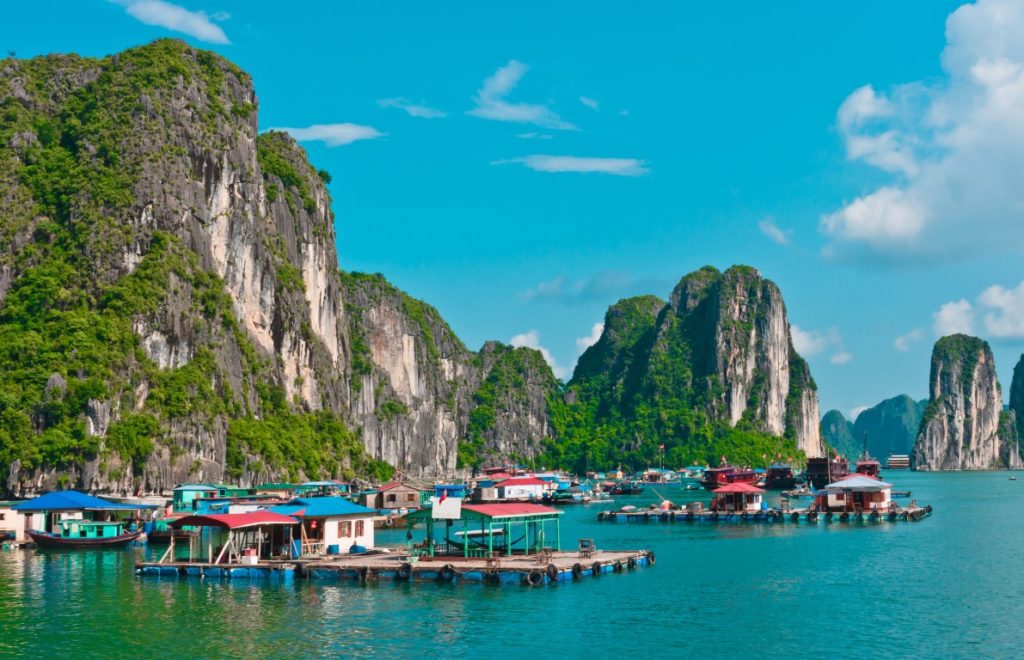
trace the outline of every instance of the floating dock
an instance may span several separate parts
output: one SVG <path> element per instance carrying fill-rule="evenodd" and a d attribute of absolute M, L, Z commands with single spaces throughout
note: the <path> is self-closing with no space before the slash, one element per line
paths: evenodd
<path fill-rule="evenodd" d="M 932 506 L 922 507 L 909 507 L 891 511 L 851 512 L 820 512 L 807 509 L 781 510 L 777 509 L 754 512 L 722 512 L 673 510 L 669 511 L 655 510 L 621 512 L 623 511 L 609 511 L 597 513 L 598 521 L 646 523 L 698 523 L 702 522 L 769 523 L 801 522 L 812 523 L 851 522 L 885 522 L 918 521 L 932 513 Z"/>
<path fill-rule="evenodd" d="M 136 572 L 141 575 L 165 577 L 187 577 L 279 580 L 287 584 L 298 578 L 320 580 L 349 580 L 361 582 L 389 580 L 452 583 L 510 584 L 528 586 L 540 586 L 629 571 L 655 565 L 655 553 L 649 550 L 633 551 L 598 550 L 588 556 L 581 556 L 576 552 L 554 552 L 547 555 L 516 555 L 491 558 L 431 557 L 412 558 L 406 554 L 389 553 L 327 557 L 320 559 L 273 562 L 262 561 L 254 565 L 248 565 L 183 562 L 141 562 L 136 564 Z"/>

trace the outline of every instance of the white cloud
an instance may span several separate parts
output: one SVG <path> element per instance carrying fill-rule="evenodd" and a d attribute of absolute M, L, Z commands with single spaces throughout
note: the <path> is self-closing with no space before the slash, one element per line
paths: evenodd
<path fill-rule="evenodd" d="M 858 406 L 852 409 L 849 414 L 849 421 L 855 422 L 857 418 L 860 414 L 868 409 L 868 406 L 862 406 Z"/>
<path fill-rule="evenodd" d="M 448 115 L 444 111 L 422 104 L 413 103 L 401 97 L 396 98 L 382 99 L 377 101 L 378 105 L 383 108 L 392 108 L 401 109 L 411 116 L 421 118 L 433 119 L 434 118 L 443 118 Z"/>
<path fill-rule="evenodd" d="M 791 240 L 792 230 L 784 230 L 779 227 L 772 216 L 767 216 L 761 220 L 758 224 L 759 229 L 764 235 L 777 244 L 783 246 L 788 246 Z"/>
<path fill-rule="evenodd" d="M 933 328 L 936 335 L 940 337 L 958 333 L 973 334 L 974 330 L 974 312 L 972 304 L 966 298 L 958 301 L 945 303 L 933 315 Z"/>
<path fill-rule="evenodd" d="M 269 130 L 279 130 L 287 132 L 299 141 L 320 141 L 331 147 L 343 146 L 362 140 L 376 139 L 386 135 L 373 127 L 349 123 L 339 123 L 337 124 L 327 124 L 313 125 L 305 128 L 283 127 Z"/>
<path fill-rule="evenodd" d="M 892 179 L 822 218 L 821 229 L 832 241 L 825 254 L 841 257 L 883 258 L 897 260 L 990 254 L 994 251 L 1020 251 L 1024 244 L 1024 188 L 1019 179 L 1024 167 L 1024 38 L 1024 4 L 1017 0 L 980 0 L 962 6 L 948 16 L 942 63 L 945 76 L 937 81 L 913 82 L 880 91 L 869 85 L 853 91 L 839 108 L 836 123 L 849 157 L 889 174 Z"/>
<path fill-rule="evenodd" d="M 896 350 L 905 352 L 910 350 L 911 344 L 921 341 L 924 337 L 923 331 L 919 328 L 915 328 L 904 334 L 897 337 L 893 342 L 893 346 Z"/>
<path fill-rule="evenodd" d="M 589 347 L 597 343 L 600 338 L 604 328 L 604 322 L 598 322 L 593 324 L 590 334 L 576 339 L 576 345 L 578 352 L 582 354 Z"/>
<path fill-rule="evenodd" d="M 1010 289 L 997 285 L 992 286 L 983 291 L 978 298 L 979 305 L 994 310 L 985 314 L 984 319 L 985 328 L 989 335 L 998 338 L 1024 338 L 1024 282 L 1021 282 L 1017 287 Z"/>
<path fill-rule="evenodd" d="M 545 128 L 561 130 L 579 130 L 576 126 L 563 120 L 553 111 L 544 105 L 536 104 L 509 102 L 506 98 L 518 84 L 529 68 L 517 60 L 512 60 L 486 79 L 474 99 L 477 106 L 467 113 L 484 119 L 536 125 Z"/>
<path fill-rule="evenodd" d="M 841 344 L 841 337 L 835 327 L 824 332 L 814 331 L 806 331 L 796 325 L 791 325 L 791 335 L 795 351 L 805 357 L 818 355 L 830 347 Z"/>
<path fill-rule="evenodd" d="M 579 99 L 580 103 L 589 108 L 593 110 L 599 110 L 599 103 L 597 100 L 584 96 L 580 96 Z"/>
<path fill-rule="evenodd" d="M 834 365 L 844 365 L 852 361 L 853 357 L 851 354 L 845 351 L 838 351 L 829 358 L 829 362 Z"/>
<path fill-rule="evenodd" d="M 532 329 L 524 333 L 516 335 L 511 338 L 509 343 L 514 347 L 528 347 L 539 351 L 552 370 L 555 376 L 560 379 L 565 379 L 569 374 L 568 370 L 558 364 L 549 351 L 549 350 L 540 344 L 540 337 L 538 331 Z"/>
<path fill-rule="evenodd" d="M 525 132 L 516 135 L 517 138 L 524 139 L 536 139 L 547 140 L 552 139 L 553 135 L 549 134 L 534 132 Z"/>
<path fill-rule="evenodd" d="M 214 24 L 204 11 L 190 11 L 181 6 L 160 0 L 117 0 L 117 4 L 121 5 L 129 15 L 147 25 L 162 27 L 177 32 L 188 35 L 205 42 L 219 44 L 230 44 L 230 41 L 220 26 Z M 225 20 L 231 16 L 225 12 L 218 12 L 212 16 L 214 20 Z"/>
<path fill-rule="evenodd" d="M 549 172 L 598 173 L 633 177 L 646 175 L 651 171 L 644 161 L 632 158 L 585 157 L 536 154 L 524 157 L 492 161 L 496 165 L 518 163 L 539 172 Z"/>
<path fill-rule="evenodd" d="M 561 276 L 540 283 L 535 287 L 519 294 L 521 300 L 565 304 L 569 305 L 594 301 L 607 302 L 624 297 L 668 289 L 672 286 L 671 282 L 653 277 L 636 277 L 628 272 L 609 270 L 602 270 L 585 279 L 570 281 Z"/>

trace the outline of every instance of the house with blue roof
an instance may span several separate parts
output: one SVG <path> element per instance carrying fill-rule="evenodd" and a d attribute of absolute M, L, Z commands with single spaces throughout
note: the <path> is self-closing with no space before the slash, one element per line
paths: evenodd
<path fill-rule="evenodd" d="M 374 523 L 375 511 L 340 497 L 308 497 L 295 499 L 285 504 L 271 507 L 269 511 L 290 516 L 301 521 L 299 539 L 302 556 L 315 556 L 324 554 L 355 553 L 374 547 Z"/>

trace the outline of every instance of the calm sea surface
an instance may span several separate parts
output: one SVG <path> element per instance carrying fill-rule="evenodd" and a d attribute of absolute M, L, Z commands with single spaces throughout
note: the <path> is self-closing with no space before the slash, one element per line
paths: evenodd
<path fill-rule="evenodd" d="M 465 658 L 557 655 L 562 658 L 703 656 L 759 653 L 763 657 L 1003 657 L 1024 655 L 1024 481 L 1009 481 L 1007 473 L 930 474 L 893 471 L 885 475 L 899 489 L 910 489 L 920 504 L 932 503 L 936 513 L 919 523 L 729 525 L 597 523 L 595 505 L 565 508 L 563 547 L 590 536 L 603 548 L 651 548 L 659 559 L 653 568 L 539 589 L 504 586 L 321 582 L 282 586 L 256 583 L 142 578 L 133 574 L 133 562 L 147 550 L 94 552 L 0 551 L 0 656 L 117 657 L 357 656 Z M 614 506 L 655 501 L 650 491 L 640 496 L 619 498 Z M 671 487 L 660 492 L 677 502 L 692 494 Z M 400 542 L 404 534 L 390 531 L 380 542 Z"/>

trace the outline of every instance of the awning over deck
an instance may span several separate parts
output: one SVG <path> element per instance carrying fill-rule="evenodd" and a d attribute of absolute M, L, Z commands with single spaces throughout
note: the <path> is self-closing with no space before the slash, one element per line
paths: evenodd
<path fill-rule="evenodd" d="M 25 513 L 42 512 L 94 511 L 133 511 L 154 509 L 156 505 L 144 505 L 113 502 L 73 490 L 68 490 L 49 493 L 33 499 L 14 505 L 11 509 Z"/>
<path fill-rule="evenodd" d="M 272 525 L 295 525 L 299 522 L 294 518 L 283 514 L 260 510 L 245 513 L 229 514 L 190 515 L 173 521 L 168 525 L 173 528 L 190 527 L 214 527 L 232 530 L 252 527 Z"/>
<path fill-rule="evenodd" d="M 738 494 L 755 493 L 764 493 L 765 491 L 755 486 L 746 483 L 738 482 L 734 482 L 714 490 L 713 493 L 718 494 L 723 494 L 734 493 Z"/>

